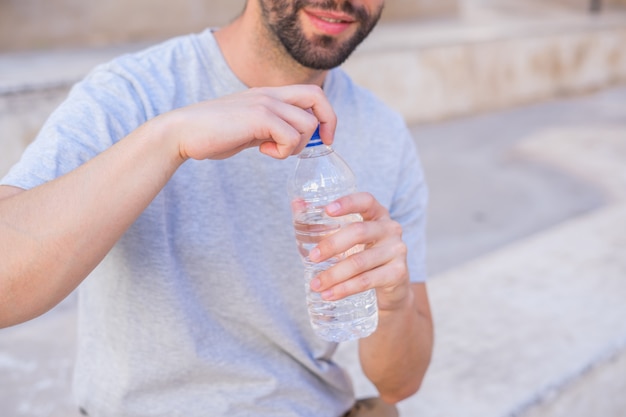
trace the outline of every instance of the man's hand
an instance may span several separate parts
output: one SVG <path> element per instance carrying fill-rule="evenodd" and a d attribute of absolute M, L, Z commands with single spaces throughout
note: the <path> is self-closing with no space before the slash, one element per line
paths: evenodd
<path fill-rule="evenodd" d="M 176 144 L 181 159 L 222 159 L 227 158 L 247 148 L 258 147 L 262 153 L 277 159 L 284 159 L 303 150 L 319 123 L 321 138 L 329 145 L 332 141 L 336 125 L 336 117 L 332 108 L 320 87 L 312 85 L 295 85 L 282 87 L 254 88 L 235 94 L 185 107 L 160 116 L 150 121 L 157 126 L 155 130 L 169 138 L 168 142 Z"/>
<path fill-rule="evenodd" d="M 382 399 L 389 403 L 396 403 L 412 395 L 419 389 L 430 360 L 433 344 L 432 318 L 425 283 L 410 283 L 406 259 L 407 248 L 402 239 L 402 227 L 391 219 L 387 210 L 369 193 L 357 193 L 339 199 L 325 208 L 328 215 L 337 216 L 353 213 L 360 213 L 365 221 L 351 224 L 323 240 L 310 253 L 311 260 L 319 262 L 342 253 L 358 244 L 365 244 L 365 249 L 344 259 L 311 281 L 311 289 L 320 292 L 325 300 L 336 300 L 372 288 L 376 288 L 379 310 L 379 322 L 377 330 L 370 336 L 359 340 L 359 355 L 363 372 L 377 388 Z"/>
<path fill-rule="evenodd" d="M 324 239 L 310 254 L 311 261 L 318 262 L 325 260 L 344 252 L 358 244 L 364 244 L 366 249 L 343 260 L 331 268 L 319 274 L 311 283 L 311 289 L 321 293 L 325 300 L 335 300 L 373 288 L 377 290 L 379 310 L 394 310 L 402 307 L 410 298 L 409 274 L 406 261 L 407 249 L 402 239 L 402 226 L 391 218 L 387 210 L 370 193 L 357 193 L 339 199 L 326 207 L 327 215 L 338 216 L 354 213 L 361 214 L 364 221 L 351 224 L 343 228 L 338 232 Z"/>

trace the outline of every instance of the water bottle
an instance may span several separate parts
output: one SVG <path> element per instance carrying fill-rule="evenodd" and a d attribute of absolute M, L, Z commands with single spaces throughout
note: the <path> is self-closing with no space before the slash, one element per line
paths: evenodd
<path fill-rule="evenodd" d="M 353 214 L 337 217 L 328 216 L 325 212 L 326 205 L 345 195 L 356 192 L 356 184 L 354 175 L 343 159 L 329 146 L 324 145 L 320 138 L 318 128 L 304 150 L 299 154 L 296 169 L 289 183 L 289 190 L 297 245 L 305 267 L 305 283 L 307 305 L 311 324 L 318 336 L 325 340 L 333 342 L 343 342 L 368 336 L 376 329 L 378 322 L 378 310 L 375 290 L 371 289 L 336 301 L 325 301 L 320 294 L 310 289 L 310 282 L 316 275 L 349 256 L 363 250 L 363 245 L 358 245 L 335 257 L 320 263 L 314 263 L 309 258 L 309 252 L 325 237 L 336 232 L 345 225 L 362 220 L 360 214 Z"/>

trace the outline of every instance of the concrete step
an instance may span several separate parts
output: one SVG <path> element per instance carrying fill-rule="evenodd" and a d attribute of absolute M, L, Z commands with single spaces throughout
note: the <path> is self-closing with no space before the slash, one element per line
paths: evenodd
<path fill-rule="evenodd" d="M 430 286 L 437 331 L 437 344 L 431 368 L 420 394 L 402 404 L 406 416 L 478 416 L 483 417 L 581 415 L 623 416 L 624 395 L 613 396 L 613 389 L 626 385 L 626 373 L 621 372 L 626 354 L 626 259 L 623 255 L 626 250 L 626 204 L 619 204 L 570 221 L 437 277 Z M 604 387 L 602 380 L 611 381 Z"/>
<path fill-rule="evenodd" d="M 75 359 L 77 326 L 76 297 L 74 293 L 57 307 L 46 314 L 27 323 L 6 329 L 0 329 L 0 408 L 4 417 L 79 417 L 78 409 L 71 393 L 71 382 Z"/>
<path fill-rule="evenodd" d="M 422 388 L 418 394 L 400 404 L 403 416 L 454 417 L 506 417 L 623 416 L 626 405 L 626 302 L 626 167 L 626 120 L 623 113 L 619 123 L 595 126 L 592 119 L 586 128 L 566 126 L 538 132 L 515 144 L 511 150 L 516 156 L 551 165 L 596 187 L 605 194 L 607 203 L 601 207 L 509 244 L 465 264 L 434 276 L 429 284 L 436 331 L 436 342 L 432 364 Z M 353 358 L 355 345 L 342 347 L 341 358 L 347 363 L 361 395 L 372 395 L 376 391 L 364 378 Z"/>

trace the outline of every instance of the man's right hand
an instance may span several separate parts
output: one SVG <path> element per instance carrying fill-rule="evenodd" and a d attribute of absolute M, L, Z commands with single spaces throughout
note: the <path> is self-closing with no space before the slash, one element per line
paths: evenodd
<path fill-rule="evenodd" d="M 316 128 L 320 124 L 320 134 L 325 143 L 332 144 L 336 123 L 336 116 L 321 88 L 313 85 L 293 85 L 295 86 L 255 88 L 239 93 L 185 107 L 160 116 L 152 120 L 157 130 L 178 144 L 179 154 L 182 159 L 222 159 L 227 158 L 247 148 L 258 147 L 262 153 L 274 158 L 283 159 L 300 152 L 306 145 Z"/>

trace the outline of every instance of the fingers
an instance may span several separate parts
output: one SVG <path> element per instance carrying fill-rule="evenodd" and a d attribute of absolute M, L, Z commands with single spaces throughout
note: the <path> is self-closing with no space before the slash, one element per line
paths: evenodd
<path fill-rule="evenodd" d="M 402 238 L 402 228 L 398 223 L 392 220 L 379 221 L 358 222 L 345 226 L 339 231 L 323 239 L 314 249 L 310 251 L 309 258 L 314 262 L 320 262 L 337 256 L 360 244 L 366 244 L 366 255 L 357 254 L 352 256 L 359 258 L 365 256 L 373 256 L 379 254 L 368 250 L 376 246 L 389 245 L 393 245 L 393 242 L 398 242 L 404 245 Z M 355 268 L 355 272 L 362 272 L 363 268 Z M 385 259 L 375 259 L 379 263 L 383 263 Z M 399 248 L 392 248 L 396 251 Z"/>
<path fill-rule="evenodd" d="M 263 89 L 268 94 L 280 100 L 305 110 L 311 110 L 320 124 L 320 136 L 325 144 L 331 144 L 333 140 L 337 122 L 336 116 L 333 109 L 321 88 L 314 85 L 294 85 L 286 88 L 280 87 Z M 309 139 L 317 126 L 309 132 L 307 131 L 308 136 L 307 140 Z"/>
<path fill-rule="evenodd" d="M 382 288 L 394 286 L 397 281 L 394 277 L 405 275 L 405 263 L 397 260 L 392 248 L 383 246 L 374 248 L 353 255 L 338 263 L 331 268 L 319 274 L 311 282 L 311 288 L 315 291 L 320 292 L 323 298 L 327 300 L 336 300 L 374 288 Z"/>
<path fill-rule="evenodd" d="M 300 152 L 306 145 L 319 123 L 316 117 L 312 114 L 300 108 L 281 101 L 275 100 L 275 102 L 269 103 L 271 114 L 266 116 L 267 132 L 267 137 L 259 140 L 259 150 L 263 153 L 274 158 L 283 159 Z M 253 143 L 250 145 L 254 146 L 257 144 Z"/>
<path fill-rule="evenodd" d="M 365 250 L 354 254 L 340 261 L 329 269 L 321 273 L 311 281 L 311 289 L 320 293 L 325 300 L 337 300 L 373 288 L 378 292 L 379 308 L 391 309 L 403 296 L 408 285 L 407 248 L 402 238 L 402 226 L 390 218 L 388 211 L 369 193 L 356 193 L 337 200 L 326 207 L 327 214 L 334 216 L 339 216 L 357 212 L 363 215 L 364 221 L 350 224 L 321 241 L 309 254 L 310 259 L 316 263 L 335 257 L 358 245 L 365 245 Z"/>
<path fill-rule="evenodd" d="M 330 144 L 333 140 L 336 127 L 336 115 L 321 88 L 313 85 L 295 85 L 284 87 L 271 87 L 250 89 L 247 94 L 258 97 L 262 106 L 271 112 L 271 116 L 267 118 L 268 131 L 266 137 L 262 139 L 259 148 L 262 153 L 278 159 L 282 159 L 298 153 L 305 147 L 316 128 L 320 125 L 320 135 L 325 143 Z"/>
<path fill-rule="evenodd" d="M 395 238 L 401 241 L 402 229 L 398 223 L 390 219 L 388 211 L 369 193 L 361 192 L 345 196 L 327 205 L 325 209 L 328 214 L 335 217 L 358 213 L 363 217 L 364 222 L 355 222 L 344 227 L 338 232 L 324 239 L 310 253 L 311 261 L 318 262 L 328 259 L 346 251 L 358 244 L 366 244 L 371 247 L 373 242 L 379 242 L 387 238 Z"/>
<path fill-rule="evenodd" d="M 329 301 L 339 300 L 351 295 L 371 289 L 377 289 L 379 308 L 383 310 L 391 310 L 398 301 L 402 300 L 409 281 L 409 275 L 406 260 L 406 248 L 403 244 L 396 247 L 388 246 L 374 247 L 366 251 L 355 254 L 337 264 L 331 268 L 319 274 L 310 283 L 312 290 L 321 293 L 322 298 Z"/>
<path fill-rule="evenodd" d="M 325 143 L 332 142 L 336 125 L 336 116 L 321 88 L 311 85 L 296 85 L 279 87 L 254 88 L 228 96 L 195 104 L 172 111 L 152 120 L 151 125 L 172 144 L 181 159 L 222 159 L 227 158 L 247 148 L 258 147 L 261 152 L 274 158 L 283 159 L 300 152 L 306 145 L 318 125 Z"/>
<path fill-rule="evenodd" d="M 354 254 L 342 260 L 329 269 L 319 274 L 311 283 L 311 289 L 322 293 L 322 297 L 328 300 L 336 300 L 372 288 L 393 288 L 408 281 L 408 272 L 406 264 L 407 248 L 402 239 L 402 227 L 392 219 L 355 223 L 347 226 L 338 232 L 324 239 L 310 253 L 310 259 L 315 262 L 327 260 L 349 250 L 357 244 L 366 244 L 366 250 Z"/>
<path fill-rule="evenodd" d="M 341 198 L 326 206 L 326 212 L 331 216 L 340 216 L 352 213 L 359 213 L 365 221 L 384 219 L 389 219 L 389 211 L 383 206 L 369 193 L 362 192 L 348 195 Z"/>

